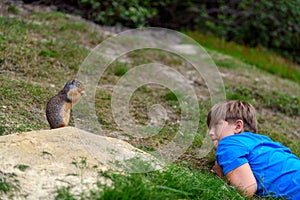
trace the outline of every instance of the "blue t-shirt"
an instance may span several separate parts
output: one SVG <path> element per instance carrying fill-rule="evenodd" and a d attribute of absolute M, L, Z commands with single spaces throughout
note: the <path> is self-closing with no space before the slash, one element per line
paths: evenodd
<path fill-rule="evenodd" d="M 262 196 L 283 197 L 288 199 L 299 200 L 300 198 L 300 159 L 292 153 L 290 149 L 283 146 L 281 143 L 275 142 L 266 136 L 249 132 L 245 132 L 229 136 L 228 136 L 220 140 L 216 152 L 216 158 L 218 163 L 222 168 L 225 175 L 236 168 L 248 162 L 256 179 L 258 188 L 256 194 Z"/>

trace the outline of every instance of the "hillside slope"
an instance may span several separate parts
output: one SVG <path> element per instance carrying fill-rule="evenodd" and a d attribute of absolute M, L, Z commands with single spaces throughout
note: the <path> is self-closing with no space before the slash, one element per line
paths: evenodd
<path fill-rule="evenodd" d="M 114 34 L 105 32 L 102 28 L 76 17 L 40 8 L 29 8 L 12 13 L 8 13 L 0 18 L 0 135 L 4 135 L 19 132 L 49 128 L 45 115 L 45 106 L 49 98 L 57 93 L 63 86 L 67 80 L 76 77 L 79 67 L 91 50 L 105 39 Z M 111 99 L 114 87 L 125 73 L 136 66 L 152 62 L 160 63 L 168 66 L 179 72 L 190 81 L 190 85 L 195 90 L 200 108 L 199 127 L 193 143 L 177 162 L 187 162 L 196 167 L 210 169 L 212 162 L 212 154 L 204 158 L 199 158 L 197 154 L 207 131 L 205 121 L 206 114 L 211 105 L 209 92 L 205 82 L 201 76 L 194 71 L 193 67 L 177 56 L 160 50 L 143 49 L 129 53 L 120 57 L 104 72 L 97 88 L 95 99 L 96 115 L 105 135 L 122 139 L 143 150 L 151 152 L 168 143 L 177 132 L 180 124 L 180 106 L 176 92 L 155 84 L 151 84 L 140 87 L 133 94 L 130 104 L 130 113 L 138 124 L 147 124 L 149 120 L 148 115 L 149 108 L 153 105 L 158 103 L 165 107 L 167 116 L 164 126 L 156 135 L 146 138 L 134 137 L 118 127 L 111 112 Z M 258 112 L 259 132 L 265 134 L 291 148 L 296 155 L 300 156 L 300 84 L 268 73 L 232 57 L 207 49 L 208 53 L 218 65 L 218 69 L 223 80 L 227 99 L 240 99 L 249 101 L 255 106 Z M 70 125 L 74 125 L 73 119 Z"/>

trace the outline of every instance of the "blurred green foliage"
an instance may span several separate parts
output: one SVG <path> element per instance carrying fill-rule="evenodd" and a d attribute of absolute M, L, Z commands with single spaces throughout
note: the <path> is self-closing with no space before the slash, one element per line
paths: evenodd
<path fill-rule="evenodd" d="M 157 10 L 153 7 L 151 7 L 150 1 L 132 0 L 108 0 L 104 1 L 94 0 L 73 0 L 73 1 L 79 9 L 84 11 L 84 14 L 86 18 L 91 20 L 97 23 L 108 25 L 116 25 L 132 27 L 139 27 L 147 25 L 147 20 L 157 14 Z"/>
<path fill-rule="evenodd" d="M 95 0 L 43 0 L 48 3 L 51 2 L 61 10 L 68 11 L 72 11 L 83 16 L 88 19 L 103 25 L 117 25 L 129 27 L 155 26 L 169 28 L 177 30 L 196 30 L 205 33 L 209 32 L 217 36 L 225 38 L 228 41 L 234 41 L 252 47 L 260 45 L 269 48 L 300 64 L 300 58 L 298 55 L 300 51 L 300 0 L 259 0 L 255 1 L 251 0 L 188 0 L 184 1 L 176 0 L 155 1 L 145 0 L 109 0 L 105 1 Z M 37 0 L 23 0 L 26 2 L 33 2 Z M 44 2 L 39 0 L 38 2 Z"/>
<path fill-rule="evenodd" d="M 225 38 L 228 41 L 233 41 L 254 47 L 260 45 L 274 50 L 286 57 L 299 63 L 300 59 L 299 55 L 300 49 L 300 0 L 285 0 L 281 1 L 273 0 L 260 0 L 256 1 L 250 0 L 203 0 L 199 1 L 189 0 L 186 1 L 172 0 L 162 2 L 157 8 L 158 13 L 152 20 L 150 25 L 157 25 L 180 30 L 184 29 L 195 30 L 205 33 L 209 32 L 217 36 Z"/>

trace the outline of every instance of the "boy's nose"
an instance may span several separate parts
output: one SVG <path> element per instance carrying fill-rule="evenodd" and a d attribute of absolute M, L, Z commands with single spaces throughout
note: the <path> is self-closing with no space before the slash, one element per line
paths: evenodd
<path fill-rule="evenodd" d="M 209 135 L 210 137 L 214 136 L 214 132 L 211 128 L 209 131 Z"/>

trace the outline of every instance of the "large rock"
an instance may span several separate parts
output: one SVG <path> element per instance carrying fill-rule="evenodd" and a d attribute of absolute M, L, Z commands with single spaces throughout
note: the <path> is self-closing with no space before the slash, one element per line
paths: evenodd
<path fill-rule="evenodd" d="M 35 131 L 2 136 L 0 138 L 0 180 L 5 181 L 10 184 L 11 189 L 17 188 L 13 194 L 14 198 L 27 199 L 54 199 L 57 189 L 65 187 L 69 187 L 72 193 L 76 194 L 86 190 L 97 189 L 96 186 L 97 181 L 104 181 L 98 172 L 108 170 L 139 172 L 159 169 L 163 166 L 157 160 L 150 155 L 142 151 L 135 148 L 126 142 L 116 139 L 97 135 L 78 129 L 70 127 L 67 127 L 58 129 Z"/>

